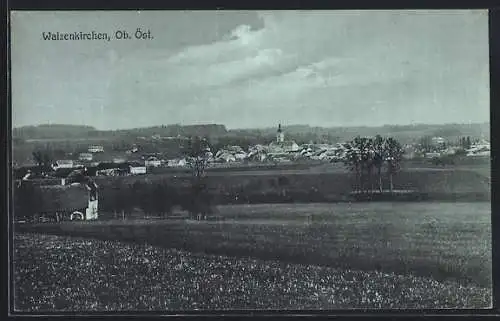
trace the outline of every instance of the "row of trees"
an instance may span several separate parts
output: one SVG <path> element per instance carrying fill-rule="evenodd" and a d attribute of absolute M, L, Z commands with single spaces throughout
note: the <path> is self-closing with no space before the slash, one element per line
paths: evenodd
<path fill-rule="evenodd" d="M 103 211 L 119 213 L 130 213 L 135 208 L 139 208 L 147 215 L 155 213 L 164 216 L 170 214 L 173 208 L 177 206 L 189 212 L 191 217 L 209 214 L 213 212 L 211 196 L 208 191 L 208 186 L 206 178 L 206 169 L 208 165 L 210 146 L 208 139 L 199 137 L 193 137 L 187 141 L 182 150 L 192 174 L 189 185 L 182 188 L 174 187 L 164 180 L 155 183 L 144 181 L 136 181 L 133 185 L 124 186 L 118 183 L 102 190 L 101 197 L 100 207 Z"/>
<path fill-rule="evenodd" d="M 400 143 L 392 137 L 384 138 L 378 134 L 375 138 L 361 137 L 357 137 L 348 144 L 345 163 L 356 175 L 356 190 L 364 193 L 369 192 L 373 192 L 375 185 L 374 174 L 376 174 L 378 188 L 379 192 L 383 192 L 383 179 L 384 169 L 389 179 L 390 191 L 393 192 L 393 176 L 399 170 L 404 152 Z"/>
<path fill-rule="evenodd" d="M 117 217 L 123 214 L 128 216 L 136 209 L 140 209 L 146 215 L 150 215 L 164 217 L 172 213 L 174 207 L 178 206 L 180 209 L 187 210 L 191 217 L 197 216 L 199 214 L 207 215 L 213 212 L 210 205 L 212 200 L 208 193 L 203 193 L 205 189 L 194 190 L 190 187 L 180 188 L 172 185 L 165 181 L 161 181 L 154 183 L 141 181 L 137 181 L 133 184 L 129 185 L 117 185 L 102 189 L 100 193 L 99 202 L 100 211 L 112 213 Z"/>

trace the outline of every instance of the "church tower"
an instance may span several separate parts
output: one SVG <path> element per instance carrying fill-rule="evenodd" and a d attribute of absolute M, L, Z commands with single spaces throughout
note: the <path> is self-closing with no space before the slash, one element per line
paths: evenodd
<path fill-rule="evenodd" d="M 277 132 L 277 143 L 283 143 L 284 141 L 284 134 L 281 128 L 281 124 L 279 124 Z"/>

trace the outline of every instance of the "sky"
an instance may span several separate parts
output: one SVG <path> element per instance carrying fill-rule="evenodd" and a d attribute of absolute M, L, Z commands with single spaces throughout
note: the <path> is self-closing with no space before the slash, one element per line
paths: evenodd
<path fill-rule="evenodd" d="M 488 14 L 486 10 L 419 11 L 190 11 L 12 12 L 11 20 L 12 123 L 14 127 L 47 123 L 89 125 L 103 130 L 144 127 L 171 124 L 222 124 L 230 128 L 258 128 L 275 126 L 279 123 L 330 127 L 343 126 L 377 126 L 387 124 L 488 122 L 489 118 Z M 111 40 L 44 40 L 42 33 L 53 32 L 68 33 L 92 31 L 109 34 Z M 151 33 L 151 39 L 134 39 L 137 28 Z M 116 31 L 126 31 L 132 39 L 115 39 Z"/>

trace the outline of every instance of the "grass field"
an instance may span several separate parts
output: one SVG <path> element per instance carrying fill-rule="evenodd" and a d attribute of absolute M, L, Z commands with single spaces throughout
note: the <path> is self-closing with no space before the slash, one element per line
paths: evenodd
<path fill-rule="evenodd" d="M 327 266 L 337 268 L 401 273 L 434 278 L 439 281 L 453 280 L 465 285 L 470 284 L 486 288 L 491 287 L 491 211 L 489 203 L 393 203 L 272 205 L 222 206 L 218 208 L 218 215 L 225 217 L 223 221 L 152 220 L 119 221 L 28 225 L 15 226 L 16 232 L 37 232 L 71 236 L 81 236 L 106 240 L 129 241 L 135 243 L 143 243 L 207 254 L 226 255 L 236 257 L 251 257 L 266 260 L 278 260 L 284 262 Z M 312 214 L 310 221 L 306 217 Z"/>
<path fill-rule="evenodd" d="M 288 264 L 283 262 L 198 254 L 143 245 L 36 234 L 24 234 L 15 236 L 14 271 L 14 305 L 16 311 L 49 312 L 66 311 L 80 312 L 91 311 L 185 310 L 302 309 L 358 309 L 394 308 L 398 309 L 447 308 L 485 308 L 491 306 L 491 290 L 474 286 L 464 286 L 454 282 L 440 282 L 427 278 L 372 271 L 366 272 L 349 269 L 336 269 L 308 264 Z"/>
<path fill-rule="evenodd" d="M 354 189 L 355 179 L 352 173 L 347 172 L 345 168 L 339 164 L 325 166 L 318 166 L 307 169 L 234 171 L 222 171 L 208 173 L 207 182 L 208 189 L 215 198 L 215 202 L 222 205 L 228 202 L 225 198 L 219 202 L 217 199 L 224 195 L 231 195 L 226 199 L 234 199 L 237 195 L 243 203 L 246 197 L 253 201 L 248 203 L 264 203 L 260 195 L 267 193 L 281 194 L 284 190 L 290 195 L 289 200 L 318 201 L 344 201 Z M 414 163 L 411 168 L 405 168 L 393 178 L 394 189 L 412 190 L 430 200 L 453 201 L 489 201 L 491 197 L 490 168 L 484 164 L 463 166 L 455 168 L 444 168 L 440 167 L 418 168 Z M 113 186 L 123 186 L 130 185 L 137 181 L 153 183 L 166 182 L 172 186 L 176 187 L 189 185 L 190 174 L 171 174 L 155 174 L 140 176 L 118 177 L 111 178 L 107 177 L 97 178 L 97 183 L 100 187 L 102 196 L 106 195 L 106 190 Z M 389 188 L 389 179 L 385 176 L 382 181 L 385 189 Z M 276 202 L 287 202 L 283 199 L 277 199 Z"/>

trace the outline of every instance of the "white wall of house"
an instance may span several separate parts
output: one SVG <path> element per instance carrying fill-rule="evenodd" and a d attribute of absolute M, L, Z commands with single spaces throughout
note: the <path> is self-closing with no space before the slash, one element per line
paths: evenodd
<path fill-rule="evenodd" d="M 98 201 L 97 199 L 92 201 L 89 200 L 89 202 L 88 206 L 86 210 L 86 220 L 93 220 L 98 219 Z"/>
<path fill-rule="evenodd" d="M 88 152 L 93 153 L 104 152 L 104 150 L 103 146 L 97 145 L 92 145 L 88 147 Z"/>
<path fill-rule="evenodd" d="M 146 160 L 145 162 L 145 166 L 148 167 L 160 167 L 161 165 L 161 161 L 156 159 L 151 159 L 153 160 Z"/>
<path fill-rule="evenodd" d="M 72 168 L 74 167 L 74 163 L 73 160 L 57 160 L 56 163 L 56 168 Z"/>
<path fill-rule="evenodd" d="M 130 173 L 134 175 L 141 174 L 146 174 L 146 170 L 147 171 L 145 166 L 140 166 L 138 167 L 130 167 Z"/>
<path fill-rule="evenodd" d="M 93 155 L 90 153 L 81 153 L 79 156 L 79 160 L 84 160 L 91 161 L 93 159 Z"/>

